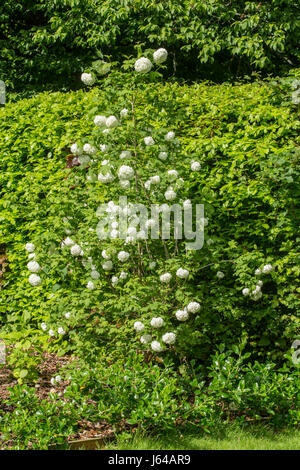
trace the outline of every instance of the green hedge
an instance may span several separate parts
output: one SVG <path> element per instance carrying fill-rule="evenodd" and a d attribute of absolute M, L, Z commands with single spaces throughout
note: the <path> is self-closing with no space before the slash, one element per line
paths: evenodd
<path fill-rule="evenodd" d="M 153 84 L 145 89 L 138 113 L 151 115 L 154 127 L 170 126 L 168 119 L 154 114 L 154 97 L 161 96 L 167 111 L 172 112 L 172 125 L 181 141 L 186 155 L 197 155 L 202 165 L 201 171 L 187 178 L 186 196 L 194 202 L 204 203 L 209 224 L 206 230 L 206 243 L 193 259 L 192 292 L 204 301 L 195 330 L 187 326 L 183 336 L 185 340 L 179 347 L 180 355 L 205 360 L 221 342 L 228 347 L 247 335 L 248 346 L 257 358 L 281 362 L 299 331 L 299 265 L 297 255 L 299 203 L 299 122 L 296 106 L 280 104 L 269 82 L 256 82 L 252 84 L 216 85 L 204 83 L 191 86 Z M 137 343 L 124 315 L 135 304 L 126 289 L 120 296 L 108 300 L 84 290 L 81 282 L 67 285 L 60 291 L 60 276 L 65 276 L 58 266 L 49 274 L 49 278 L 41 287 L 33 288 L 28 284 L 27 256 L 23 246 L 29 241 L 44 240 L 45 244 L 57 243 L 61 227 L 61 207 L 75 204 L 79 214 L 83 214 L 85 196 L 91 205 L 111 199 L 111 194 L 99 182 L 91 189 L 77 184 L 77 170 L 65 168 L 70 145 L 75 141 L 85 141 L 93 130 L 92 117 L 100 110 L 108 107 L 112 96 L 103 90 L 95 88 L 88 92 L 44 93 L 30 99 L 11 104 L 0 110 L 0 158 L 1 166 L 0 189 L 0 234 L 3 251 L 8 255 L 9 264 L 1 280 L 0 303 L 2 335 L 10 334 L 13 341 L 29 351 L 33 341 L 40 341 L 40 323 L 51 316 L 60 322 L 63 310 L 71 305 L 79 311 L 78 323 L 73 326 L 69 339 L 51 341 L 51 346 L 63 352 L 74 350 L 88 354 L 92 350 L 97 354 L 98 348 L 135 348 Z M 242 287 L 254 288 L 257 281 L 254 270 L 267 263 L 273 264 L 273 273 L 264 277 L 263 296 L 256 302 L 242 295 Z M 99 309 L 104 304 L 112 316 L 98 322 L 89 320 L 93 306 Z M 87 210 L 80 220 L 81 228 L 88 228 L 94 216 L 93 210 Z M 220 269 L 226 275 L 221 282 L 215 275 Z M 122 315 L 123 319 L 119 325 L 112 324 Z M 41 338 L 47 346 L 47 335 Z M 80 336 L 74 336 L 81 327 Z"/>

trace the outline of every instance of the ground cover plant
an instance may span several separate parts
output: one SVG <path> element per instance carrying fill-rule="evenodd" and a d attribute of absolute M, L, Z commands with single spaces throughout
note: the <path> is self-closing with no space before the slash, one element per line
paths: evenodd
<path fill-rule="evenodd" d="M 291 349 L 299 333 L 299 257 L 297 253 L 299 216 L 299 70 L 294 70 L 283 79 L 216 85 L 208 82 L 190 86 L 164 82 L 163 75 L 169 54 L 163 47 L 155 51 L 137 48 L 138 56 L 119 63 L 100 62 L 82 73 L 83 90 L 65 93 L 45 93 L 11 104 L 0 110 L 1 206 L 1 338 L 8 346 L 7 363 L 18 383 L 4 403 L 0 423 L 3 445 L 15 448 L 46 447 L 54 442 L 65 445 L 70 435 L 77 434 L 79 421 L 84 420 L 100 425 L 104 419 L 115 431 L 166 429 L 183 426 L 195 426 L 208 431 L 218 419 L 241 422 L 266 420 L 274 427 L 299 424 L 299 376 L 298 355 Z M 200 249 L 189 249 L 185 239 L 163 238 L 157 223 L 175 202 L 187 212 L 197 203 L 205 206 L 198 220 Z M 39 377 L 39 367 L 46 351 L 60 355 L 77 356 L 76 361 L 49 378 L 53 388 L 49 402 L 40 402 L 31 386 Z M 147 215 L 139 227 L 136 209 L 136 203 L 147 208 L 151 203 L 160 205 L 160 217 Z M 171 217 L 164 225 L 172 232 L 181 228 Z M 121 239 L 123 215 L 128 216 L 125 236 Z M 47 414 L 52 417 L 46 427 L 39 425 Z M 5 412 L 10 405 L 12 418 Z M 146 238 L 147 231 L 156 236 Z M 29 401 L 35 404 L 28 410 Z"/>

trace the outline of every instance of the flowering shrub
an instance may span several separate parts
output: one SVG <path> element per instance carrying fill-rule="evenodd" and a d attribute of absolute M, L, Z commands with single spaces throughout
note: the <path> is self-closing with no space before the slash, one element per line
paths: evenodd
<path fill-rule="evenodd" d="M 297 230 L 294 201 L 298 178 L 296 141 L 299 124 L 294 105 L 282 107 L 273 101 L 266 84 L 238 85 L 229 87 L 200 84 L 189 87 L 163 84 L 151 51 L 144 51 L 144 57 L 153 64 L 148 72 L 134 65 L 141 59 L 125 61 L 122 71 L 112 71 L 102 82 L 101 89 L 65 95 L 40 96 L 0 111 L 4 118 L 1 122 L 0 147 L 3 172 L 1 176 L 1 228 L 10 267 L 2 282 L 0 309 L 2 313 L 3 335 L 11 335 L 13 330 L 25 328 L 44 345 L 61 352 L 74 351 L 92 361 L 102 349 L 118 349 L 123 353 L 137 348 L 164 361 L 169 354 L 182 360 L 194 358 L 204 361 L 220 341 L 228 345 L 235 343 L 242 333 L 246 333 L 257 357 L 269 356 L 278 361 L 291 344 L 297 331 L 297 278 L 299 274 L 294 246 Z M 145 239 L 143 230 L 137 229 L 131 209 L 136 202 L 149 204 L 149 200 L 164 205 L 179 203 L 185 208 L 201 202 L 205 208 L 203 249 L 186 252 L 184 240 Z M 127 197 L 126 213 L 131 217 L 126 239 L 119 239 L 117 215 L 120 211 L 119 195 Z M 106 202 L 111 224 L 110 239 L 99 239 L 99 205 Z M 146 219 L 144 232 L 156 229 L 152 217 Z"/>

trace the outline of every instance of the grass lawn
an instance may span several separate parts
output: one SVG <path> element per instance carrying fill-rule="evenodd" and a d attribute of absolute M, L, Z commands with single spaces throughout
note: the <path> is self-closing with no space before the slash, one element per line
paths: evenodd
<path fill-rule="evenodd" d="M 124 440 L 121 438 L 106 446 L 107 450 L 111 449 L 124 450 L 300 450 L 300 429 L 287 429 L 276 432 L 266 426 L 261 426 L 249 425 L 243 428 L 234 425 L 222 426 L 216 431 L 210 434 L 204 433 L 173 433 L 154 436 L 150 436 L 139 434 L 134 435 L 132 438 Z"/>

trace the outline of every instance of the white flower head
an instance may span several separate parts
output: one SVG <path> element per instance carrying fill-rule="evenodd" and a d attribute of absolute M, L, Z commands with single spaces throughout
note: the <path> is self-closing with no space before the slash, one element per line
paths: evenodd
<path fill-rule="evenodd" d="M 255 271 L 255 275 L 260 275 L 262 273 L 261 269 L 256 269 Z"/>
<path fill-rule="evenodd" d="M 50 337 L 51 336 L 54 336 L 55 334 L 54 330 L 52 329 L 50 329 L 48 333 Z"/>
<path fill-rule="evenodd" d="M 123 108 L 120 112 L 120 117 L 123 118 L 124 118 L 128 115 L 129 111 L 127 108 Z"/>
<path fill-rule="evenodd" d="M 81 77 L 81 81 L 86 85 L 92 86 L 95 82 L 95 79 L 93 75 L 90 73 L 82 73 Z"/>
<path fill-rule="evenodd" d="M 143 323 L 140 321 L 136 321 L 134 324 L 134 329 L 138 332 L 139 332 L 143 331 L 145 327 Z"/>
<path fill-rule="evenodd" d="M 175 314 L 176 317 L 178 321 L 184 321 L 188 320 L 189 316 L 189 315 L 186 309 L 182 310 L 177 310 Z"/>
<path fill-rule="evenodd" d="M 142 73 L 147 73 L 151 70 L 152 66 L 152 65 L 151 61 L 147 58 L 143 57 L 140 57 L 135 63 L 134 67 L 137 72 Z"/>
<path fill-rule="evenodd" d="M 128 277 L 128 273 L 123 271 L 121 271 L 119 276 L 120 278 L 120 279 L 124 280 Z"/>
<path fill-rule="evenodd" d="M 84 143 L 83 150 L 84 152 L 90 155 L 94 155 L 97 151 L 95 147 L 88 143 L 86 143 L 85 145 Z"/>
<path fill-rule="evenodd" d="M 120 159 L 131 158 L 131 152 L 127 150 L 123 151 L 122 151 L 120 155 Z"/>
<path fill-rule="evenodd" d="M 189 271 L 187 269 L 179 268 L 176 272 L 176 276 L 182 279 L 186 279 L 189 275 Z"/>
<path fill-rule="evenodd" d="M 199 171 L 201 168 L 201 164 L 199 162 L 195 161 L 191 163 L 191 170 L 194 171 Z"/>
<path fill-rule="evenodd" d="M 244 296 L 248 296 L 250 292 L 249 288 L 244 288 L 242 291 L 242 293 Z"/>
<path fill-rule="evenodd" d="M 153 146 L 155 143 L 154 139 L 150 136 L 144 138 L 144 142 L 146 146 Z"/>
<path fill-rule="evenodd" d="M 122 179 L 118 182 L 120 182 L 120 186 L 124 189 L 128 189 L 132 186 L 131 185 L 130 181 L 125 179 Z"/>
<path fill-rule="evenodd" d="M 31 262 L 28 262 L 27 266 L 28 270 L 34 273 L 40 271 L 41 268 L 38 262 L 34 261 L 29 261 Z"/>
<path fill-rule="evenodd" d="M 42 283 L 40 276 L 39 276 L 35 274 L 31 274 L 28 279 L 30 284 L 35 287 L 36 286 L 37 286 L 41 285 L 41 281 Z"/>
<path fill-rule="evenodd" d="M 176 335 L 174 333 L 170 332 L 169 333 L 165 333 L 162 337 L 162 341 L 167 344 L 174 344 L 176 340 Z"/>
<path fill-rule="evenodd" d="M 63 327 L 59 327 L 58 330 L 58 334 L 60 335 L 64 335 L 65 333 L 65 329 L 64 331 Z"/>
<path fill-rule="evenodd" d="M 272 265 L 270 264 L 266 264 L 268 265 L 263 266 L 262 272 L 265 274 L 269 274 L 273 269 Z"/>
<path fill-rule="evenodd" d="M 33 253 L 29 253 L 28 258 L 29 260 L 34 259 L 35 259 L 36 255 L 34 252 Z"/>
<path fill-rule="evenodd" d="M 153 341 L 151 344 L 151 347 L 153 351 L 157 352 L 161 352 L 163 348 L 162 348 L 161 344 L 157 341 Z"/>
<path fill-rule="evenodd" d="M 102 268 L 106 271 L 109 271 L 113 269 L 113 264 L 111 260 L 109 260 L 107 261 L 102 264 Z"/>
<path fill-rule="evenodd" d="M 178 172 L 175 170 L 168 170 L 168 172 L 167 172 L 169 177 L 172 179 L 174 179 L 178 178 Z"/>
<path fill-rule="evenodd" d="M 190 302 L 187 307 L 187 311 L 191 313 L 195 313 L 199 311 L 201 307 L 199 303 L 197 302 Z"/>
<path fill-rule="evenodd" d="M 140 341 L 143 344 L 147 344 L 151 342 L 152 338 L 153 337 L 149 334 L 145 334 L 141 336 Z"/>
<path fill-rule="evenodd" d="M 41 322 L 41 329 L 44 331 L 48 330 L 47 329 L 47 324 L 43 322 L 42 324 Z"/>
<path fill-rule="evenodd" d="M 118 173 L 118 177 L 122 180 L 129 180 L 133 178 L 134 176 L 134 172 L 133 168 L 127 165 L 122 165 L 119 169 Z"/>
<path fill-rule="evenodd" d="M 27 243 L 25 246 L 25 250 L 30 253 L 33 252 L 34 252 L 35 248 L 35 245 L 32 243 Z"/>
<path fill-rule="evenodd" d="M 70 149 L 72 154 L 77 155 L 81 155 L 82 151 L 82 149 L 77 145 L 79 144 L 75 143 L 71 145 Z"/>
<path fill-rule="evenodd" d="M 104 127 L 106 124 L 106 120 L 107 118 L 103 115 L 96 115 L 94 119 L 94 124 L 98 126 L 99 127 Z"/>
<path fill-rule="evenodd" d="M 160 281 L 164 283 L 169 283 L 172 277 L 173 276 L 169 273 L 165 273 L 160 276 Z"/>
<path fill-rule="evenodd" d="M 175 136 L 175 132 L 171 131 L 169 132 L 165 135 L 165 139 L 166 141 L 170 141 L 174 140 Z"/>
<path fill-rule="evenodd" d="M 69 237 L 67 237 L 63 240 L 62 245 L 63 246 L 65 246 L 70 247 L 74 245 L 75 244 L 73 240 Z"/>
<path fill-rule="evenodd" d="M 183 208 L 186 209 L 192 209 L 192 205 L 191 200 L 187 199 L 189 200 L 185 200 L 183 203 Z"/>
<path fill-rule="evenodd" d="M 113 287 L 114 286 L 118 283 L 119 279 L 117 276 L 113 276 L 111 279 Z"/>
<path fill-rule="evenodd" d="M 163 151 L 159 153 L 158 157 L 163 161 L 165 161 L 168 157 L 168 153 L 164 151 Z"/>
<path fill-rule="evenodd" d="M 103 258 L 107 260 L 111 259 L 111 254 L 110 256 L 107 252 L 107 250 L 102 250 L 102 253 L 101 254 Z"/>
<path fill-rule="evenodd" d="M 166 200 L 171 200 L 169 201 L 176 199 L 177 195 L 175 191 L 171 188 L 169 188 L 165 193 L 164 195 Z"/>
<path fill-rule="evenodd" d="M 109 116 L 106 120 L 106 127 L 109 128 L 114 128 L 118 126 L 119 122 L 117 118 L 114 116 L 113 115 Z"/>
<path fill-rule="evenodd" d="M 69 319 L 71 315 L 71 312 L 66 312 L 64 316 L 65 316 L 66 319 Z"/>
<path fill-rule="evenodd" d="M 155 63 L 160 64 L 166 61 L 167 59 L 168 54 L 167 50 L 163 48 L 160 48 L 154 52 L 153 55 L 153 59 Z"/>
<path fill-rule="evenodd" d="M 159 184 L 160 182 L 160 177 L 159 175 L 155 175 L 150 177 L 150 182 L 153 184 Z"/>
<path fill-rule="evenodd" d="M 72 245 L 70 251 L 73 256 L 81 256 L 83 255 L 83 251 L 81 247 L 77 244 Z"/>
<path fill-rule="evenodd" d="M 217 278 L 220 279 L 224 278 L 225 274 L 221 271 L 218 271 L 216 274 Z"/>
<path fill-rule="evenodd" d="M 123 262 L 127 261 L 130 255 L 128 252 L 124 251 L 121 251 L 118 253 L 118 257 L 119 261 Z"/>
<path fill-rule="evenodd" d="M 160 317 L 154 317 L 152 318 L 150 323 L 152 327 L 157 328 L 161 328 L 163 326 L 164 322 L 164 320 Z"/>
<path fill-rule="evenodd" d="M 91 271 L 91 276 L 93 280 L 95 280 L 99 279 L 100 275 L 98 271 L 94 270 Z"/>

